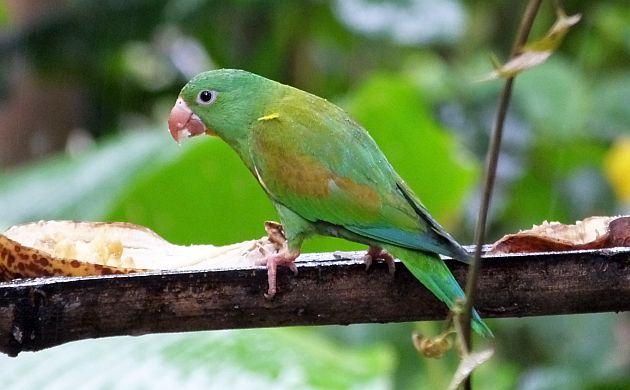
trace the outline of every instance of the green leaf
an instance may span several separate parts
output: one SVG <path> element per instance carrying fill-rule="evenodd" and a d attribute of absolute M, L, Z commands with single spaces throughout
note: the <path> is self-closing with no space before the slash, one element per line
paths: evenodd
<path fill-rule="evenodd" d="M 504 213 L 501 217 L 503 231 L 511 232 L 529 228 L 546 220 L 570 223 L 603 209 L 611 196 L 609 188 L 601 177 L 586 176 L 586 180 L 580 180 L 580 176 L 585 173 L 598 171 L 607 150 L 605 145 L 594 143 L 589 139 L 578 138 L 572 142 L 559 142 L 555 140 L 539 139 L 530 152 L 528 167 L 525 174 L 512 184 L 510 190 L 511 195 Z"/>
<path fill-rule="evenodd" d="M 393 350 L 383 345 L 349 348 L 319 335 L 316 328 L 285 328 L 231 331 L 219 331 L 133 337 L 120 337 L 71 343 L 33 354 L 26 353 L 15 359 L 0 355 L 0 363 L 3 368 L 3 386 L 10 388 L 63 389 L 72 388 L 192 388 L 303 389 L 340 389 L 361 388 L 386 389 L 395 363 Z M 37 371 L 42 375 L 29 375 Z M 75 365 L 80 361 L 80 369 Z"/>
<path fill-rule="evenodd" d="M 45 160 L 24 168 L 17 169 L 6 174 L 0 174 L 0 202 L 3 206 L 0 210 L 0 229 L 19 223 L 47 219 L 100 219 L 119 193 L 139 176 L 150 170 L 154 164 L 159 164 L 170 159 L 173 153 L 164 148 L 168 141 L 166 131 L 160 132 L 152 131 L 135 132 L 111 139 L 95 149 L 75 157 L 67 156 L 60 156 Z"/>
<path fill-rule="evenodd" d="M 534 126 L 534 130 L 541 139 L 569 142 L 576 137 L 587 135 L 586 122 L 592 112 L 591 97 L 591 91 L 583 73 L 575 65 L 557 55 L 543 67 L 536 68 L 520 76 L 516 82 L 515 93 L 515 105 Z"/>
<path fill-rule="evenodd" d="M 107 213 L 107 219 L 128 221 L 149 227 L 171 242 L 182 244 L 203 243 L 219 245 L 233 243 L 260 237 L 266 234 L 263 227 L 264 221 L 278 219 L 270 202 L 255 180 L 235 153 L 219 138 L 202 137 L 188 142 L 181 148 L 171 141 L 162 147 L 177 152 L 178 158 L 158 165 L 152 173 L 132 183 Z"/>
<path fill-rule="evenodd" d="M 609 141 L 619 136 L 628 134 L 628 125 L 630 122 L 630 111 L 627 104 L 630 100 L 630 74 L 618 73 L 613 73 L 595 81 L 590 89 L 593 107 L 589 112 L 587 123 L 589 132 L 592 136 L 605 141 Z"/>

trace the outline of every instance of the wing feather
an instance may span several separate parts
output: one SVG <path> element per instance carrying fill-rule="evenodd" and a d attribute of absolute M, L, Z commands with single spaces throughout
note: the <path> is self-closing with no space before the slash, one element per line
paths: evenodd
<path fill-rule="evenodd" d="M 258 178 L 265 190 L 274 201 L 284 205 L 305 219 L 314 222 L 322 221 L 334 225 L 342 226 L 352 232 L 376 241 L 413 249 L 453 255 L 456 251 L 453 245 L 461 249 L 428 214 L 424 207 L 398 175 L 368 133 L 341 109 L 316 96 L 290 93 L 269 110 L 269 114 L 252 124 L 250 151 Z"/>

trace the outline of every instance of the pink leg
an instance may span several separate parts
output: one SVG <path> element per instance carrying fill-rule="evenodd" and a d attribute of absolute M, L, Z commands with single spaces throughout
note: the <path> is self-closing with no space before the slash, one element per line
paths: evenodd
<path fill-rule="evenodd" d="M 390 274 L 394 274 L 395 270 L 395 266 L 394 257 L 378 246 L 370 246 L 366 254 L 363 259 L 366 265 L 366 269 L 370 268 L 374 260 L 383 260 L 387 264 L 388 268 Z"/>
<path fill-rule="evenodd" d="M 287 248 L 284 248 L 277 253 L 269 255 L 260 261 L 261 265 L 266 265 L 268 274 L 268 290 L 265 296 L 268 300 L 274 297 L 277 291 L 276 283 L 277 267 L 280 266 L 287 266 L 295 274 L 297 274 L 297 269 L 295 265 L 294 260 L 299 256 L 300 252 L 298 251 L 291 251 Z"/>
<path fill-rule="evenodd" d="M 267 233 L 269 241 L 276 245 L 276 253 L 266 255 L 263 259 L 257 261 L 257 265 L 266 265 L 268 272 L 268 284 L 269 288 L 267 293 L 265 293 L 265 297 L 269 299 L 273 298 L 277 291 L 276 284 L 277 266 L 287 266 L 297 276 L 297 268 L 294 261 L 299 255 L 300 251 L 289 251 L 283 225 L 277 222 L 271 221 L 266 221 L 264 225 Z"/>

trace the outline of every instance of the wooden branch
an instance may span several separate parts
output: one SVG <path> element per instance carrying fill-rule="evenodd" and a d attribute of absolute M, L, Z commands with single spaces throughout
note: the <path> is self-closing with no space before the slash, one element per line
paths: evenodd
<path fill-rule="evenodd" d="M 397 322 L 445 319 L 447 309 L 398 262 L 395 276 L 388 275 L 385 265 L 379 264 L 367 273 L 361 260 L 362 253 L 345 253 L 343 257 L 328 253 L 303 255 L 298 263 L 299 275 L 295 276 L 286 268 L 280 269 L 278 281 L 279 293 L 271 302 L 262 297 L 267 285 L 266 269 L 261 267 L 207 272 L 163 272 L 95 277 L 55 277 L 0 283 L 0 351 L 14 357 L 21 351 L 35 351 L 76 340 L 121 335 L 140 335 L 150 333 L 281 326 Z M 483 317 L 512 317 L 630 310 L 630 249 L 608 249 L 602 250 L 486 257 L 480 274 L 476 306 Z M 459 262 L 446 261 L 460 283 L 465 279 L 467 267 Z"/>

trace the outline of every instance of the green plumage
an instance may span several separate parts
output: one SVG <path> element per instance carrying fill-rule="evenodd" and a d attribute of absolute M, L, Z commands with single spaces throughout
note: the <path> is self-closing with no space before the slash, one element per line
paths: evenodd
<path fill-rule="evenodd" d="M 438 224 L 395 171 L 368 133 L 341 109 L 325 100 L 297 89 L 240 70 L 216 70 L 199 74 L 183 88 L 180 97 L 205 125 L 228 143 L 238 154 L 269 196 L 280 215 L 291 251 L 299 251 L 303 240 L 313 234 L 331 235 L 383 248 L 402 260 L 415 276 L 441 300 L 452 308 L 455 298 L 463 298 L 463 292 L 445 265 L 435 254 L 443 254 L 467 263 L 469 255 Z M 479 334 L 490 335 L 490 331 L 475 313 L 474 328 Z M 217 97 L 211 104 L 200 101 L 199 96 L 202 91 L 212 91 Z"/>

